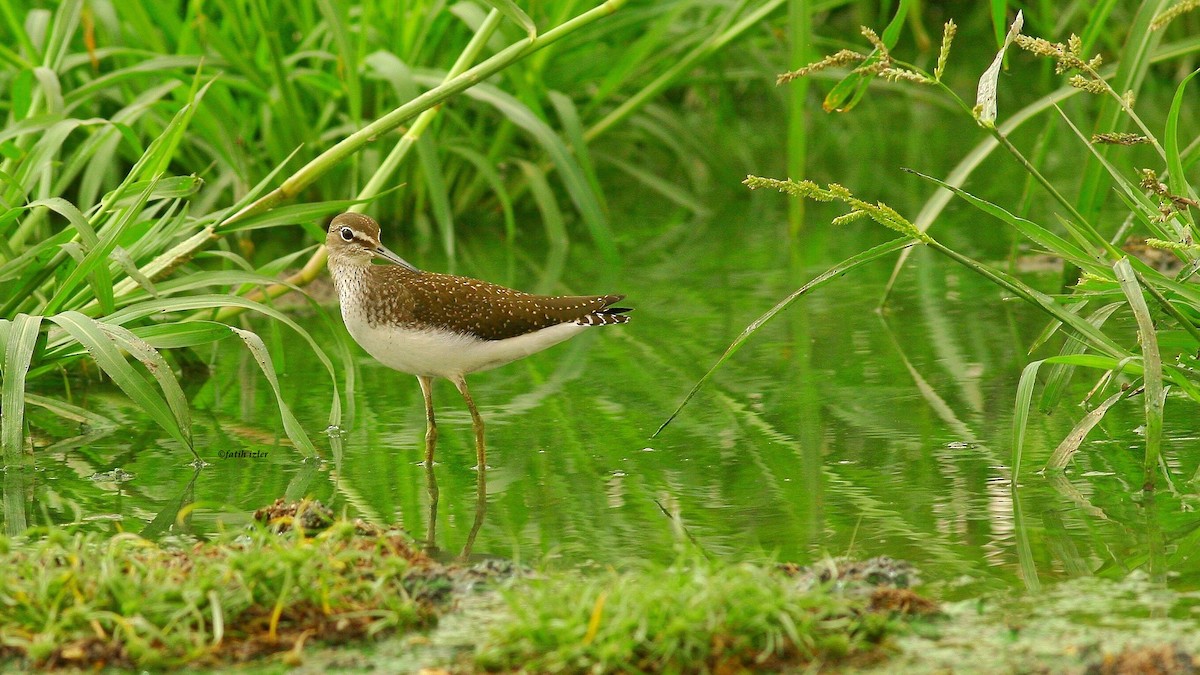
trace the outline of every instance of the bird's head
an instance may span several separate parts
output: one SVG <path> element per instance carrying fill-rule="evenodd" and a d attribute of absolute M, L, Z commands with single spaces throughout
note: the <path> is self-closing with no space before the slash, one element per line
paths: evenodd
<path fill-rule="evenodd" d="M 413 271 L 419 270 L 380 243 L 380 226 L 376 221 L 368 216 L 356 213 L 342 213 L 331 220 L 325 243 L 331 258 L 344 263 L 367 265 L 375 256 Z"/>

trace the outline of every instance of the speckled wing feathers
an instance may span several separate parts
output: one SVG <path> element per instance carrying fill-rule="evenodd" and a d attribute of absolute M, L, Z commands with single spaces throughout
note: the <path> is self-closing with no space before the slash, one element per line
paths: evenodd
<path fill-rule="evenodd" d="M 413 273 L 398 266 L 370 266 L 371 283 L 367 285 L 373 297 L 365 305 L 376 309 L 368 319 L 371 323 L 389 323 L 411 327 L 435 327 L 475 336 L 485 340 L 502 340 L 563 323 L 573 322 L 582 325 L 602 325 L 628 322 L 627 308 L 611 307 L 624 295 L 584 296 L 542 296 L 525 293 L 479 280 L 429 272 Z"/>

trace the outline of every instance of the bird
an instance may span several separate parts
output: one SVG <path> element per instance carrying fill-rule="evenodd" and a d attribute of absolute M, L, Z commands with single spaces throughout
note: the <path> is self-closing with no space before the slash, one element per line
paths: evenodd
<path fill-rule="evenodd" d="M 388 367 L 417 377 L 423 395 L 426 415 L 425 464 L 432 467 L 437 431 L 432 395 L 435 377 L 452 381 L 464 399 L 472 417 L 478 470 L 486 469 L 484 425 L 466 381 L 467 374 L 495 368 L 551 347 L 592 327 L 628 323 L 631 308 L 616 306 L 625 295 L 553 296 L 530 294 L 477 279 L 420 270 L 381 244 L 379 223 L 367 215 L 351 212 L 336 215 L 330 222 L 325 242 L 328 266 L 339 299 L 342 318 L 350 335 L 370 355 Z"/>

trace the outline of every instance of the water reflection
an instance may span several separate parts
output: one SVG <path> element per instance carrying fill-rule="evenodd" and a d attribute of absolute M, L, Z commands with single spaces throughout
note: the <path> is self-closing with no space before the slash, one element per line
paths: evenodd
<path fill-rule="evenodd" d="M 484 522 L 487 511 L 487 470 L 478 470 L 476 474 L 476 483 L 474 517 L 465 541 L 457 558 L 461 560 L 471 560 L 474 542 Z M 429 513 L 426 528 L 427 532 L 424 548 L 425 552 L 435 558 L 442 558 L 442 548 L 438 546 L 436 537 L 438 504 L 440 493 L 438 487 L 436 473 L 433 465 L 425 464 L 426 486 L 429 503 Z"/>
<path fill-rule="evenodd" d="M 343 428 L 319 437 L 324 461 L 305 461 L 283 436 L 271 395 L 235 344 L 217 355 L 212 377 L 191 383 L 197 450 L 211 465 L 196 473 L 185 449 L 174 446 L 122 396 L 93 385 L 76 404 L 96 417 L 84 423 L 32 409 L 34 427 L 46 432 L 34 454 L 38 472 L 8 469 L 4 478 L 5 528 L 110 515 L 122 520 L 89 523 L 90 527 L 157 533 L 182 530 L 199 536 L 248 523 L 252 511 L 281 497 L 320 499 L 340 514 L 404 527 L 433 553 L 618 565 L 629 560 L 671 560 L 683 546 L 734 559 L 772 557 L 808 562 L 826 554 L 886 555 L 913 561 L 949 598 L 999 586 L 1034 590 L 1081 575 L 1119 576 L 1139 567 L 1175 586 L 1200 587 L 1200 529 L 1190 509 L 1198 498 L 1184 478 L 1195 474 L 1194 429 L 1169 405 L 1165 459 L 1180 493 L 1142 496 L 1137 405 L 1115 404 L 1062 473 L 1035 474 L 1083 412 L 1064 407 L 1053 415 L 1031 414 L 1025 464 L 1014 487 L 1010 440 L 1016 378 L 1043 321 L 996 297 L 994 289 L 921 252 L 884 312 L 874 310 L 890 265 L 864 268 L 789 308 L 731 359 L 647 452 L 648 436 L 747 323 L 828 266 L 798 258 L 769 232 L 733 232 L 701 223 L 669 231 L 632 255 L 620 285 L 638 300 L 639 315 L 620 332 L 584 336 L 472 380 L 488 421 L 489 472 L 477 471 L 471 419 L 464 407 L 445 407 L 435 466 L 424 466 L 426 420 L 420 386 L 360 353 L 336 323 L 329 332 L 317 316 L 305 320 L 337 354 L 348 395 Z M 329 392 L 302 350 L 290 350 L 280 367 L 287 405 L 314 431 L 327 416 Z M 573 290 L 543 278 L 550 262 L 499 260 L 465 249 L 471 275 L 556 293 Z M 608 270 L 573 248 L 566 265 L 572 280 L 603 285 Z M 87 479 L 118 466 L 136 477 L 113 490 Z M 832 258 L 872 243 L 830 240 Z M 438 393 L 450 400 L 454 389 L 443 382 Z"/>

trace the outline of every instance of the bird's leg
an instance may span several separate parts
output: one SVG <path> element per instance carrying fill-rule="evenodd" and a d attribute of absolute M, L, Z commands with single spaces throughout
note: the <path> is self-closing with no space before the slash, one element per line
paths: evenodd
<path fill-rule="evenodd" d="M 476 469 L 482 471 L 486 470 L 486 453 L 484 439 L 484 424 L 471 395 L 464 376 L 458 374 L 453 381 L 466 402 L 472 417 L 475 434 L 477 457 L 477 464 Z"/>
<path fill-rule="evenodd" d="M 483 524 L 487 509 L 486 471 L 479 471 L 477 474 L 477 482 L 475 514 L 474 520 L 465 544 L 459 558 L 464 561 L 469 559 L 476 537 Z"/>
<path fill-rule="evenodd" d="M 425 468 L 429 501 L 429 509 L 427 535 L 425 549 L 426 553 L 433 555 L 437 553 L 436 537 L 437 513 L 439 497 L 439 491 L 436 476 L 432 464 L 426 464 Z"/>
<path fill-rule="evenodd" d="M 428 468 L 433 466 L 437 438 L 438 434 L 436 424 L 432 396 L 433 378 L 428 376 L 418 376 L 425 403 L 427 423 L 427 431 L 425 437 L 425 464 Z"/>

